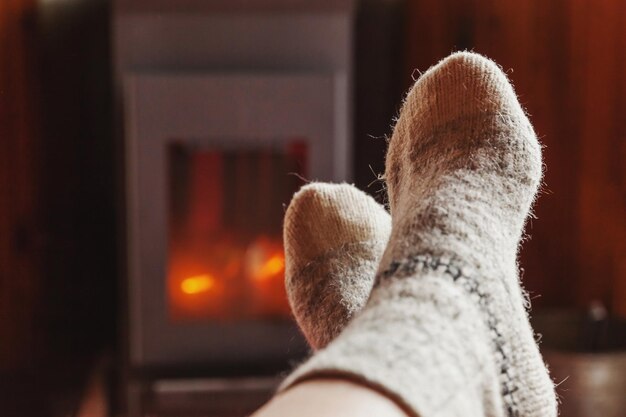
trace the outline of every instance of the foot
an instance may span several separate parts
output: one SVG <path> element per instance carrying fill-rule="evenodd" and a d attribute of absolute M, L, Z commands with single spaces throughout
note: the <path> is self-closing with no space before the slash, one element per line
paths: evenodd
<path fill-rule="evenodd" d="M 534 132 L 506 76 L 495 63 L 477 54 L 463 52 L 451 55 L 429 70 L 416 82 L 406 99 L 389 145 L 386 173 L 393 221 L 391 234 L 370 299 L 363 310 L 334 342 L 295 372 L 285 385 L 326 375 L 338 375 L 358 381 L 385 393 L 413 414 L 421 416 L 556 416 L 555 390 L 538 351 L 526 314 L 526 300 L 518 279 L 516 257 L 524 225 L 541 180 L 541 149 Z"/>
<path fill-rule="evenodd" d="M 313 183 L 303 187 L 293 198 L 285 214 L 284 237 L 286 256 L 286 285 L 289 301 L 297 321 L 312 348 L 318 350 L 333 340 L 365 303 L 370 293 L 378 265 L 390 233 L 391 221 L 389 214 L 371 197 L 351 185 L 339 184 Z"/>

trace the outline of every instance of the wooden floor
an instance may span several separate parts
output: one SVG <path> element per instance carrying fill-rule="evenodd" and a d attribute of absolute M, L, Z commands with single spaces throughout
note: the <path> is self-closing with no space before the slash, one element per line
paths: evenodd
<path fill-rule="evenodd" d="M 548 364 L 555 382 L 559 385 L 558 390 L 561 400 L 560 417 L 624 417 L 626 413 L 626 353 L 581 354 L 546 351 L 544 357 Z"/>

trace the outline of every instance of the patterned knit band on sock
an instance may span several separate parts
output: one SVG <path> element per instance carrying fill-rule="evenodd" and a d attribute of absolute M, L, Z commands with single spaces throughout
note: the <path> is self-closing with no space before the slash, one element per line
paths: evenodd
<path fill-rule="evenodd" d="M 285 215 L 284 236 L 286 251 L 286 287 L 292 310 L 300 327 L 312 348 L 319 349 L 333 340 L 351 319 L 354 314 L 362 308 L 370 294 L 377 268 L 391 230 L 391 220 L 389 214 L 373 198 L 349 184 L 312 183 L 305 186 L 293 197 Z"/>
<path fill-rule="evenodd" d="M 526 313 L 526 300 L 517 274 L 517 254 L 525 222 L 540 183 L 542 171 L 541 149 L 534 132 L 506 76 L 495 63 L 477 54 L 464 52 L 451 55 L 422 75 L 407 96 L 390 142 L 386 162 L 386 172 L 392 216 L 392 229 L 370 298 L 363 309 L 336 339 L 293 373 L 283 384 L 283 390 L 299 381 L 326 376 L 348 378 L 376 389 L 393 399 L 411 415 L 432 416 L 547 417 L 556 416 L 557 410 L 553 384 L 542 361 Z"/>

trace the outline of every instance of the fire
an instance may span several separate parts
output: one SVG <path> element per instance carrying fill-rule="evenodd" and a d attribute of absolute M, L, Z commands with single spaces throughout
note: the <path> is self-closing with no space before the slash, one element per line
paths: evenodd
<path fill-rule="evenodd" d="M 169 268 L 168 287 L 172 317 L 176 320 L 200 319 L 217 320 L 233 320 L 264 317 L 287 317 L 290 313 L 284 286 L 285 257 L 282 242 L 279 237 L 262 235 L 256 238 L 237 239 L 224 233 L 214 244 L 204 237 L 195 241 L 189 240 L 171 247 Z"/>
<path fill-rule="evenodd" d="M 265 236 L 261 236 L 249 245 L 245 259 L 246 269 L 248 278 L 254 281 L 260 282 L 278 280 L 282 286 L 283 278 L 283 274 L 285 266 L 284 253 L 281 241 Z"/>
<path fill-rule="evenodd" d="M 215 283 L 214 277 L 209 274 L 199 275 L 190 277 L 185 279 L 181 282 L 181 289 L 185 294 L 192 295 L 210 291 L 214 287 Z"/>
<path fill-rule="evenodd" d="M 283 271 L 285 265 L 284 258 L 281 252 L 272 256 L 257 270 L 255 275 L 255 279 L 260 280 L 264 280 L 275 276 Z"/>
<path fill-rule="evenodd" d="M 168 147 L 168 183 L 169 189 L 167 281 L 169 315 L 173 321 L 188 320 L 221 321 L 260 319 L 285 319 L 291 316 L 284 283 L 286 265 L 281 234 L 282 206 L 301 184 L 296 176 L 286 176 L 284 172 L 295 172 L 305 176 L 309 157 L 306 139 L 292 138 L 282 149 L 273 145 L 237 149 L 178 139 Z"/>

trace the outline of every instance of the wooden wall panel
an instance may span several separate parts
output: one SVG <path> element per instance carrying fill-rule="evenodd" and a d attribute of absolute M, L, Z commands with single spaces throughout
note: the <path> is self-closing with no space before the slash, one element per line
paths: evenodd
<path fill-rule="evenodd" d="M 34 96 L 36 89 L 33 73 L 34 69 L 33 39 L 26 29 L 33 23 L 35 0 L 3 0 L 0 4 L 0 106 L 0 371 L 10 371 L 28 365 L 32 348 L 36 344 L 38 329 L 35 314 L 39 294 L 38 255 L 36 248 L 37 222 L 37 170 L 35 158 L 37 154 L 36 137 L 38 130 Z"/>
<path fill-rule="evenodd" d="M 590 299 L 599 299 L 613 306 L 614 310 L 626 316 L 626 295 L 623 291 L 626 276 L 623 267 L 626 212 L 622 174 L 626 136 L 624 121 L 626 114 L 626 97 L 623 85 L 626 67 L 625 44 L 626 33 L 624 29 L 626 6 L 623 2 L 613 1 L 592 2 L 588 1 L 575 1 L 578 18 L 572 26 L 572 33 L 578 34 L 578 41 L 572 48 L 580 63 L 580 71 L 577 83 L 581 84 L 579 131 L 581 138 L 581 176 L 579 205 L 580 213 L 580 264 L 583 277 L 578 286 L 578 302 L 584 302 Z"/>
<path fill-rule="evenodd" d="M 615 89 L 617 93 L 616 102 L 616 118 L 618 122 L 615 125 L 614 143 L 612 171 L 615 177 L 617 188 L 618 211 L 616 220 L 622 220 L 616 224 L 617 244 L 614 249 L 615 263 L 616 267 L 613 277 L 613 302 L 615 306 L 615 311 L 622 317 L 626 317 L 626 124 L 625 120 L 626 116 L 626 56 L 626 38 L 623 34 L 626 23 L 626 5 L 620 11 L 618 28 L 621 28 L 622 33 L 617 40 L 616 53 L 620 56 Z"/>
<path fill-rule="evenodd" d="M 86 365 L 97 352 L 115 343 L 115 297 L 114 166 L 110 114 L 109 10 L 107 0 L 49 1 L 27 0 L 0 0 L 0 415 L 8 417 L 29 415 L 70 415 L 60 409 L 73 407 L 68 396 L 78 393 Z"/>
<path fill-rule="evenodd" d="M 409 0 L 407 75 L 416 68 L 422 71 L 454 50 L 471 49 L 493 58 L 507 71 L 544 145 L 545 185 L 535 210 L 536 217 L 526 228 L 532 237 L 525 245 L 522 254 L 525 282 L 537 306 L 587 306 L 592 300 L 599 300 L 616 312 L 626 313 L 626 224 L 624 173 L 626 130 L 622 119 L 626 113 L 626 93 L 624 85 L 626 50 L 625 3 L 619 0 L 551 0 L 523 0 L 512 2 L 493 0 L 447 0 L 441 1 Z"/>
<path fill-rule="evenodd" d="M 617 19 L 614 18 L 615 5 L 605 1 L 590 3 L 588 2 L 575 2 L 574 16 L 578 17 L 572 26 L 572 33 L 579 35 L 578 42 L 572 47 L 572 53 L 578 55 L 580 75 L 577 81 L 581 86 L 579 99 L 580 111 L 577 122 L 581 138 L 580 189 L 579 204 L 581 220 L 579 229 L 581 245 L 580 251 L 581 261 L 580 266 L 583 279 L 578 283 L 579 298 L 604 299 L 608 298 L 612 277 L 611 252 L 616 228 L 611 226 L 607 220 L 614 217 L 615 208 L 615 200 L 611 195 L 612 184 L 610 180 L 611 136 L 613 132 L 615 105 L 614 97 L 616 90 L 613 85 L 617 78 L 617 69 L 616 42 L 618 35 Z"/>

